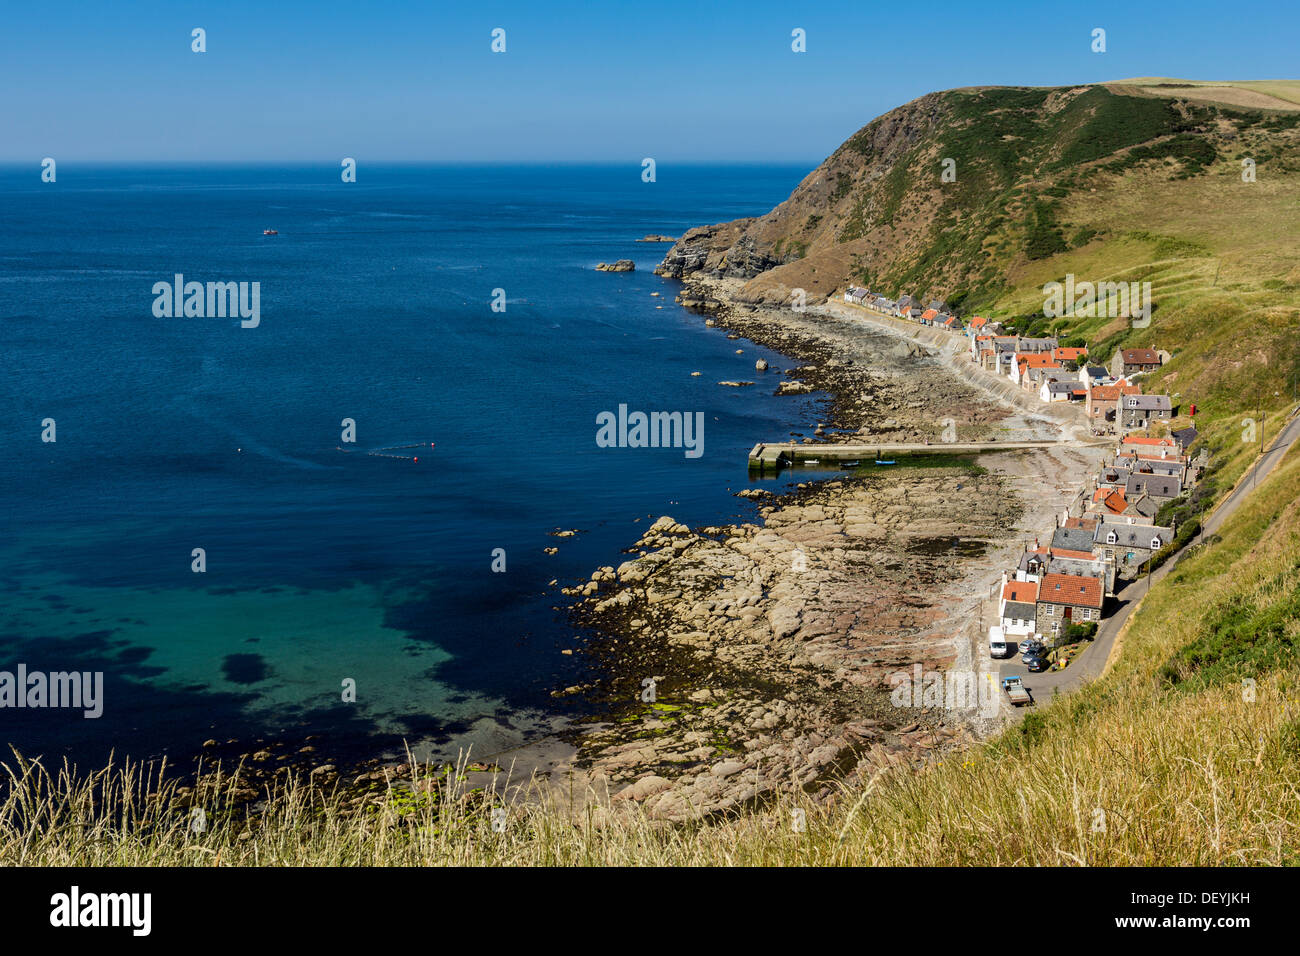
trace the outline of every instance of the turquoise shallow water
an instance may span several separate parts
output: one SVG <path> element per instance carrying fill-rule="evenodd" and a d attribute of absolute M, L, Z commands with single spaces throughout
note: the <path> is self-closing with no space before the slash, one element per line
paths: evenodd
<path fill-rule="evenodd" d="M 5 741 L 28 751 L 99 760 L 110 747 L 139 756 L 190 750 L 207 737 L 321 732 L 364 749 L 408 739 L 448 746 L 493 726 L 501 743 L 530 732 L 557 711 L 548 691 L 573 679 L 572 638 L 555 589 L 615 562 L 653 515 L 702 524 L 752 512 L 730 493 L 745 484 L 745 451 L 814 417 L 818 397 L 774 398 L 767 383 L 745 390 L 717 387 L 721 379 L 754 379 L 757 357 L 785 367 L 782 357 L 715 331 L 671 302 L 677 286 L 650 273 L 667 247 L 634 239 L 765 211 L 785 197 L 806 171 L 790 167 L 686 167 L 642 184 L 638 167 L 375 167 L 345 186 L 329 168 L 82 169 L 61 165 L 58 184 L 44 185 L 28 170 L 0 170 L 0 305 L 6 372 L 0 382 L 3 607 L 0 611 L 0 668 L 104 671 L 105 715 L 94 721 L 66 711 L 0 709 Z M 679 449 L 598 448 L 595 417 L 624 403 L 634 410 L 704 413 L 704 454 L 690 459 Z M 156 318 L 152 286 L 178 273 L 192 280 L 260 282 L 260 325 L 243 329 L 237 318 Z M 380 447 L 431 442 L 418 461 L 363 454 Z M 636 273 L 595 273 L 593 264 L 631 257 Z M 342 419 L 356 420 L 356 445 L 341 445 Z M 40 441 L 43 419 L 56 420 L 57 442 Z M 342 679 L 356 680 L 356 703 L 341 701 Z M 192 549 L 205 549 L 207 571 L 191 571 Z M 491 572 L 495 548 L 506 550 L 506 573 Z M 504 289 L 505 312 L 489 308 L 496 288 Z M 577 538 L 549 537 L 556 528 L 583 529 Z"/>

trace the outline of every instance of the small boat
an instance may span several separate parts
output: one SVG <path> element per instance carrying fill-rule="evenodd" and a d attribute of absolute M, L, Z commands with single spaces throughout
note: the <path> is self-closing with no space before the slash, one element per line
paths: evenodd
<path fill-rule="evenodd" d="M 876 459 L 875 462 L 876 465 L 892 465 L 896 464 L 896 460 L 884 460 Z"/>
<path fill-rule="evenodd" d="M 815 465 L 820 464 L 820 461 L 817 459 L 804 459 L 801 464 L 808 465 Z"/>
<path fill-rule="evenodd" d="M 263 234 L 265 236 L 269 236 L 278 235 L 278 231 L 274 229 L 264 229 Z"/>
<path fill-rule="evenodd" d="M 859 460 L 854 460 L 850 461 L 841 462 L 841 466 L 845 468 L 857 467 L 861 464 Z"/>

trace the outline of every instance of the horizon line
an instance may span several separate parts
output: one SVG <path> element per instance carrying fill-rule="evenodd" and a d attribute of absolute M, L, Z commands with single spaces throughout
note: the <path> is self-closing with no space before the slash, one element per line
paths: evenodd
<path fill-rule="evenodd" d="M 324 159 L 128 159 L 82 158 L 64 160 L 55 156 L 58 165 L 128 166 L 146 168 L 219 166 L 248 166 L 252 167 L 328 165 L 332 168 L 346 157 Z M 642 159 L 588 159 L 575 158 L 548 160 L 484 159 L 358 159 L 358 165 L 381 166 L 511 166 L 534 167 L 559 166 L 641 166 Z M 768 159 L 764 160 L 727 158 L 673 160 L 655 157 L 656 166 L 693 166 L 714 165 L 753 166 L 821 164 L 828 156 L 818 158 L 800 159 Z M 39 168 L 44 157 L 32 159 L 0 159 L 0 168 L 25 168 L 32 166 Z"/>

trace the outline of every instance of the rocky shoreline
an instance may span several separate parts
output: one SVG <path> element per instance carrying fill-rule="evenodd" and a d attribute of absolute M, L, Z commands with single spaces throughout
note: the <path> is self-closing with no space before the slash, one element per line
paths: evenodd
<path fill-rule="evenodd" d="M 1005 557 L 1021 546 L 1015 527 L 1048 524 L 1086 467 L 1086 457 L 1063 449 L 1058 455 L 1011 453 L 970 461 L 938 457 L 811 482 L 777 494 L 755 487 L 737 493 L 760 503 L 754 522 L 690 529 L 663 515 L 628 551 L 628 561 L 596 570 L 589 582 L 568 589 L 574 621 L 591 639 L 571 651 L 589 658 L 591 679 L 555 694 L 580 698 L 601 723 L 576 737 L 577 754 L 561 774 L 568 792 L 582 791 L 598 803 L 639 804 L 656 819 L 680 820 L 722 813 L 796 789 L 823 801 L 891 766 L 916 766 L 985 734 L 1001 721 L 970 710 L 894 706 L 890 676 L 922 670 L 979 669 L 983 645 L 976 619 Z M 735 303 L 726 280 L 689 279 L 678 301 L 707 317 L 707 323 L 799 360 L 773 389 L 828 392 L 827 415 L 800 440 L 939 440 L 945 428 L 971 439 L 1003 433 L 1012 438 L 1052 428 L 960 380 L 927 349 L 900 336 L 852 324 L 825 311 L 800 313 Z"/>
<path fill-rule="evenodd" d="M 933 457 L 780 487 L 749 487 L 736 493 L 755 505 L 754 520 L 692 530 L 663 515 L 628 550 L 623 564 L 598 568 L 587 582 L 565 588 L 572 623 L 585 639 L 563 652 L 585 663 L 586 680 L 555 692 L 591 716 L 561 733 L 463 767 L 467 786 L 512 799 L 548 799 L 602 813 L 639 805 L 653 817 L 670 821 L 719 815 L 796 790 L 824 801 L 890 767 L 915 767 L 985 735 L 1002 722 L 972 710 L 894 706 L 891 678 L 920 665 L 924 671 L 978 670 L 983 646 L 976 619 L 1009 556 L 1024 543 L 1016 529 L 1048 526 L 1089 467 L 1084 455 L 1064 450 L 1050 454 L 1008 453 L 973 460 Z M 925 345 L 822 306 L 800 313 L 734 301 L 735 280 L 688 278 L 678 300 L 712 326 L 780 352 L 798 363 L 784 372 L 757 368 L 756 383 L 779 394 L 825 393 L 824 415 L 790 437 L 805 441 L 941 441 L 945 428 L 964 438 L 1045 436 L 1066 426 L 1028 414 L 963 380 Z M 327 740 L 311 737 L 297 743 L 206 742 L 206 764 L 243 765 L 249 806 L 290 774 L 324 791 L 343 790 L 343 805 L 355 811 L 386 801 L 389 788 L 410 789 L 414 768 L 396 759 L 332 759 Z M 202 799 L 192 788 L 180 790 L 178 804 Z"/>

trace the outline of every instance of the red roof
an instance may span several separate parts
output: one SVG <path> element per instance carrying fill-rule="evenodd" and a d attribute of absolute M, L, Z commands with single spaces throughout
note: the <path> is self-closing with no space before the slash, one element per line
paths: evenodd
<path fill-rule="evenodd" d="M 1002 596 L 1005 601 L 1024 603 L 1036 603 L 1038 590 L 1037 582 L 1009 581 L 1004 585 Z"/>
<path fill-rule="evenodd" d="M 1103 507 L 1115 514 L 1121 514 L 1127 509 L 1128 504 L 1123 493 L 1115 489 L 1099 488 L 1094 493 L 1093 501 L 1101 503 Z"/>
<path fill-rule="evenodd" d="M 927 309 L 922 313 L 921 318 L 927 320 L 935 318 L 938 314 L 937 310 L 931 309 Z"/>
<path fill-rule="evenodd" d="M 1123 364 L 1160 365 L 1160 359 L 1155 349 L 1125 349 L 1121 350 Z"/>
<path fill-rule="evenodd" d="M 1028 368 L 1060 368 L 1049 353 L 1017 353 L 1017 360 L 1019 364 Z"/>
<path fill-rule="evenodd" d="M 1134 436 L 1130 435 L 1124 437 L 1122 444 L 1131 444 L 1161 446 L 1175 446 L 1174 440 L 1169 438 L 1153 438 L 1141 436 Z"/>
<path fill-rule="evenodd" d="M 1136 385 L 1110 385 L 1108 386 L 1093 386 L 1091 396 L 1093 401 L 1117 401 L 1123 395 L 1141 394 L 1141 387 Z"/>
<path fill-rule="evenodd" d="M 971 319 L 969 325 L 974 328 L 978 328 L 987 324 L 987 320 L 983 317 L 977 316 Z"/>
<path fill-rule="evenodd" d="M 1039 587 L 1039 601 L 1043 602 L 1098 609 L 1102 607 L 1103 596 L 1101 579 L 1093 577 L 1058 574 L 1046 574 Z"/>
<path fill-rule="evenodd" d="M 1059 347 L 1053 350 L 1053 356 L 1057 361 L 1076 360 L 1087 355 L 1088 351 L 1086 347 Z"/>

